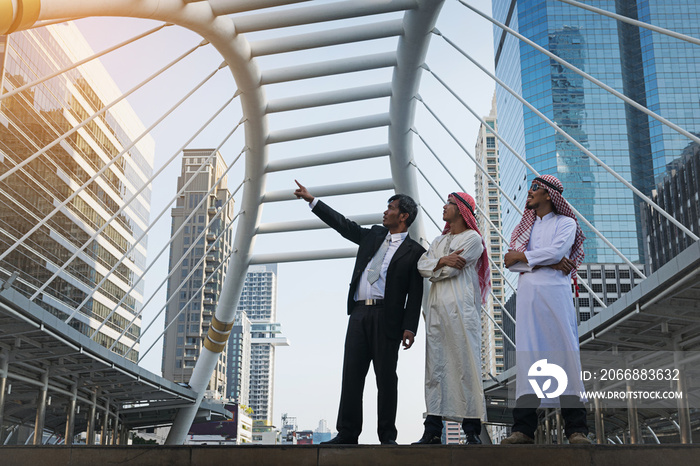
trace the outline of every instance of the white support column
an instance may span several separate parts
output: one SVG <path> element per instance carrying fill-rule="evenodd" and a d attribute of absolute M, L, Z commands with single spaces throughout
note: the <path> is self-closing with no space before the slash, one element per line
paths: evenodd
<path fill-rule="evenodd" d="M 105 401 L 105 405 L 103 411 L 101 426 L 101 437 L 100 441 L 101 445 L 108 445 L 109 426 L 110 416 L 110 399 L 106 397 Z"/>
<path fill-rule="evenodd" d="M 596 442 L 598 445 L 602 445 L 606 443 L 606 439 L 604 425 L 604 416 L 601 404 L 600 398 L 596 397 L 593 401 L 594 405 L 594 418 L 596 434 Z M 594 386 L 594 390 L 599 390 L 600 386 L 600 382 L 596 382 Z"/>
<path fill-rule="evenodd" d="M 95 424 L 96 420 L 97 394 L 97 389 L 92 394 L 89 413 L 88 416 L 87 430 L 86 445 L 95 445 L 95 434 L 96 428 Z"/>
<path fill-rule="evenodd" d="M 67 417 L 65 435 L 65 445 L 68 446 L 72 445 L 73 441 L 75 427 L 75 419 L 77 399 L 77 381 L 71 386 L 71 392 L 72 394 L 68 404 L 67 411 Z"/>
<path fill-rule="evenodd" d="M 639 427 L 639 423 L 637 407 L 635 401 L 632 397 L 628 397 L 627 402 L 628 425 L 630 436 L 630 444 L 636 444 L 641 443 L 641 436 Z M 631 392 L 632 388 L 631 383 L 627 380 L 626 387 L 626 392 Z"/>
<path fill-rule="evenodd" d="M 7 379 L 9 367 L 9 353 L 7 349 L 2 349 L 0 352 L 0 445 L 2 445 L 4 440 L 4 428 L 3 430 L 4 416 L 5 398 L 7 387 Z"/>
<path fill-rule="evenodd" d="M 39 394 L 37 400 L 37 411 L 35 420 L 34 435 L 33 445 L 41 445 L 43 440 L 43 432 L 44 428 L 46 407 L 48 387 L 49 372 L 49 368 L 46 368 L 41 378 L 41 385 Z"/>
<path fill-rule="evenodd" d="M 680 372 L 676 386 L 676 390 L 682 393 L 682 398 L 677 398 L 678 421 L 680 436 L 680 440 L 682 444 L 692 444 L 692 428 L 690 419 L 687 384 L 685 369 L 681 361 L 681 348 L 677 341 L 674 345 L 674 367 Z"/>

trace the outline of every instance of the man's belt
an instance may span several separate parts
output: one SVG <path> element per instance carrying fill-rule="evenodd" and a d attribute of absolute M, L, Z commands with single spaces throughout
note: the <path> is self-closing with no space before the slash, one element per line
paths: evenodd
<path fill-rule="evenodd" d="M 384 305 L 384 299 L 367 299 L 363 300 L 355 301 L 356 306 L 357 305 L 372 306 Z"/>

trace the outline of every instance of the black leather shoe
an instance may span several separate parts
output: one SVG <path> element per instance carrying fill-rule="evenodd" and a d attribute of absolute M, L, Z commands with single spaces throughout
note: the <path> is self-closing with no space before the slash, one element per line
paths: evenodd
<path fill-rule="evenodd" d="M 466 440 L 465 444 L 468 445 L 478 445 L 482 444 L 482 442 L 479 437 L 474 433 L 470 433 L 466 435 Z"/>
<path fill-rule="evenodd" d="M 384 440 L 380 442 L 382 443 L 380 444 L 385 445 L 398 445 L 396 441 L 394 440 Z"/>
<path fill-rule="evenodd" d="M 425 445 L 440 444 L 442 443 L 441 438 L 441 436 L 440 436 L 426 432 L 425 432 L 419 441 L 412 443 L 412 445 Z"/>
<path fill-rule="evenodd" d="M 328 441 L 322 442 L 319 444 L 326 445 L 343 445 L 358 444 L 358 440 L 356 439 L 352 439 L 344 437 L 339 434 L 339 435 Z"/>

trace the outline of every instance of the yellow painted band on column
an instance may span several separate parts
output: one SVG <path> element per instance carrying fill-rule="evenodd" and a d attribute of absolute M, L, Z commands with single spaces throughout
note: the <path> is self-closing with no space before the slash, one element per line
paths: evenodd
<path fill-rule="evenodd" d="M 13 15 L 14 11 L 13 4 L 12 0 L 0 0 L 0 34 L 5 34 L 8 29 L 9 29 L 13 22 Z"/>
<path fill-rule="evenodd" d="M 39 16 L 41 9 L 41 0 L 17 0 L 18 6 L 17 14 L 14 21 L 7 31 L 9 33 L 26 29 L 35 24 Z"/>
<path fill-rule="evenodd" d="M 225 343 L 221 344 L 217 344 L 213 342 L 208 338 L 204 340 L 204 347 L 213 352 L 214 353 L 219 353 L 223 351 L 226 345 Z"/>
<path fill-rule="evenodd" d="M 228 340 L 230 332 L 222 333 L 217 332 L 212 328 L 211 327 L 208 331 L 207 336 L 208 338 L 217 343 L 224 343 Z"/>
<path fill-rule="evenodd" d="M 233 322 L 227 323 L 220 321 L 214 316 L 212 318 L 211 327 L 215 328 L 217 331 L 222 332 L 230 332 L 234 324 Z"/>

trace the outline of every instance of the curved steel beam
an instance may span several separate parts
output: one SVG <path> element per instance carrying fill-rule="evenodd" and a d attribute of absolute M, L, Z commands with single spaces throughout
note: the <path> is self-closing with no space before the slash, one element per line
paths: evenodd
<path fill-rule="evenodd" d="M 416 97 L 419 88 L 422 69 L 432 35 L 430 32 L 434 27 L 443 4 L 444 0 L 436 1 L 425 0 L 419 2 L 419 8 L 406 11 L 404 18 L 404 34 L 400 38 L 397 50 L 397 61 L 392 80 L 392 95 L 390 103 L 390 112 L 391 124 L 389 129 L 388 140 L 391 152 L 390 164 L 396 192 L 409 195 L 420 205 L 415 169 L 411 164 L 413 157 L 411 129 L 415 118 Z M 411 235 L 424 245 L 430 244 L 424 231 L 421 212 L 417 220 L 411 227 Z"/>

